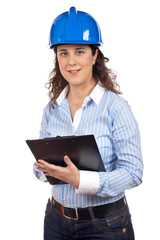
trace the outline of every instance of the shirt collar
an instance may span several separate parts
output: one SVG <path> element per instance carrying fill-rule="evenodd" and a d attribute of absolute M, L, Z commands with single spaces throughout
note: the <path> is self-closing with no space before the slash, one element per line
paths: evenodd
<path fill-rule="evenodd" d="M 90 95 L 86 97 L 83 104 L 85 104 L 91 99 L 98 105 L 105 91 L 105 90 L 106 89 L 101 86 L 100 85 L 98 82 L 97 84 L 90 94 Z M 56 101 L 58 105 L 61 105 L 63 101 L 66 97 L 68 93 L 69 89 L 69 85 L 67 85 L 62 91 L 58 97 Z"/>
<path fill-rule="evenodd" d="M 105 91 L 105 88 L 99 85 L 101 84 L 97 83 L 97 85 L 95 87 L 92 91 L 90 95 L 90 98 L 92 98 L 94 102 L 98 105 L 100 102 L 103 95 Z"/>
<path fill-rule="evenodd" d="M 56 100 L 57 104 L 60 105 L 61 105 L 63 101 L 67 95 L 69 90 L 69 85 L 67 85 L 62 91 Z"/>

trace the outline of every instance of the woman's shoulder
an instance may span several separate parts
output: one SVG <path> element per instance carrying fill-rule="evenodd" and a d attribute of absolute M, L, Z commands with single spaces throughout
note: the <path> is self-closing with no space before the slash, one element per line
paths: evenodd
<path fill-rule="evenodd" d="M 115 93 L 111 91 L 106 90 L 105 93 L 105 98 L 108 103 L 109 103 L 109 107 L 112 109 L 119 109 L 124 107 L 128 105 L 128 101 L 122 97 L 122 96 Z"/>
<path fill-rule="evenodd" d="M 44 106 L 43 113 L 44 114 L 49 117 L 49 116 L 53 114 L 54 108 L 54 107 L 51 102 L 49 102 Z"/>
<path fill-rule="evenodd" d="M 110 102 L 109 110 L 109 114 L 111 117 L 115 119 L 116 118 L 120 116 L 128 116 L 131 120 L 135 119 L 134 115 L 132 111 L 131 107 L 126 99 L 121 96 L 114 93 L 110 91 L 107 92 L 109 93 L 106 92 L 108 98 Z"/>

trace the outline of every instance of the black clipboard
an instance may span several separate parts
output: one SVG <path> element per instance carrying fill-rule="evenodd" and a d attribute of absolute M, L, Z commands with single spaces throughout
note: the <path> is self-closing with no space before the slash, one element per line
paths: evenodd
<path fill-rule="evenodd" d="M 95 140 L 94 135 L 83 135 L 81 136 L 66 136 L 62 137 L 58 136 L 53 138 L 49 138 L 30 140 L 26 140 L 26 142 L 37 161 L 40 159 L 42 159 L 51 164 L 58 165 L 63 167 L 67 166 L 66 165 L 63 159 L 66 154 L 69 157 L 79 170 L 97 171 L 100 172 L 105 171 L 105 168 L 99 152 L 99 150 Z M 56 184 L 65 184 L 65 182 L 63 182 L 58 179 L 51 177 L 46 176 L 48 177 L 46 177 L 49 183 L 53 185 Z"/>

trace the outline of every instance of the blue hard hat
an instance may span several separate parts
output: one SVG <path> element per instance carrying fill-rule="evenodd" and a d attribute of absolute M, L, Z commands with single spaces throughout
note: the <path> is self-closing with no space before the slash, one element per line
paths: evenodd
<path fill-rule="evenodd" d="M 76 11 L 76 7 L 71 7 L 69 11 L 61 14 L 55 19 L 51 27 L 50 33 L 49 44 L 49 45 L 51 49 L 54 45 L 65 44 L 96 44 L 100 45 L 102 44 L 101 31 L 99 26 L 95 19 L 92 16 L 85 12 L 80 11 Z"/>

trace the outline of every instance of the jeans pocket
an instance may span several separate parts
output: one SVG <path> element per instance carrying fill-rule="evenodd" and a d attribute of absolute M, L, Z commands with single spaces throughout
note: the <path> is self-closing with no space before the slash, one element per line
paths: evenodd
<path fill-rule="evenodd" d="M 98 220 L 94 223 L 97 228 L 102 232 L 110 234 L 119 236 L 124 235 L 125 235 L 127 231 L 127 227 L 130 215 L 128 211 L 126 209 L 115 214 L 110 215 L 103 219 L 96 219 Z"/>
<path fill-rule="evenodd" d="M 128 220 L 126 214 L 124 213 L 122 213 L 118 215 L 115 215 L 111 217 L 105 219 L 107 226 L 111 229 L 120 228 L 124 227 L 128 224 Z"/>

